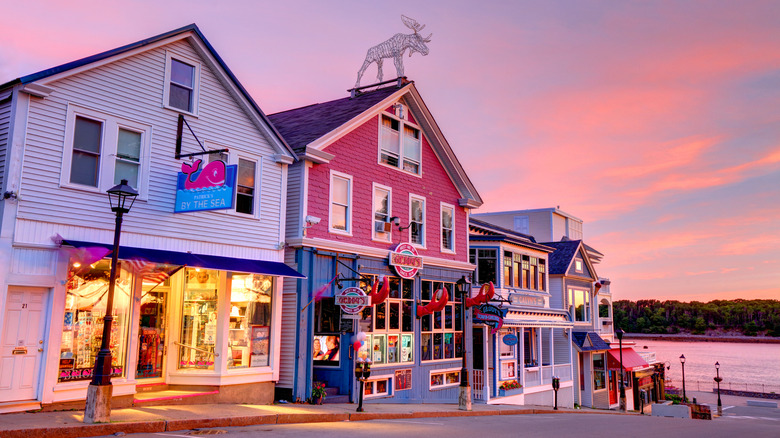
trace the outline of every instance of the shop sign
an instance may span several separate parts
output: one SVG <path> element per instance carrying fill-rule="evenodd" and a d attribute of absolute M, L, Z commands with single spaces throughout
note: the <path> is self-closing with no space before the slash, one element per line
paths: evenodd
<path fill-rule="evenodd" d="M 389 255 L 389 264 L 394 267 L 399 276 L 406 279 L 412 279 L 423 266 L 423 259 L 412 245 L 407 243 L 400 243 Z"/>
<path fill-rule="evenodd" d="M 495 334 L 503 325 L 503 320 L 506 315 L 507 311 L 506 309 L 501 309 L 495 306 L 487 304 L 483 304 L 473 308 L 473 323 L 478 324 L 484 324 L 492 328 L 491 334 Z"/>
<path fill-rule="evenodd" d="M 78 368 L 74 369 L 60 369 L 58 381 L 90 380 L 93 374 L 93 368 Z M 111 369 L 111 377 L 118 377 L 123 375 L 123 367 L 119 366 L 113 366 Z"/>
<path fill-rule="evenodd" d="M 343 290 L 335 296 L 335 304 L 340 306 L 343 312 L 350 314 L 356 314 L 362 311 L 366 307 L 370 305 L 370 298 L 362 289 L 355 287 L 350 287 Z"/>
<path fill-rule="evenodd" d="M 504 336 L 503 335 L 502 341 L 505 345 L 509 346 L 513 346 L 517 344 L 518 343 L 518 339 L 516 335 L 512 333 L 511 333 Z"/>
<path fill-rule="evenodd" d="M 514 293 L 509 296 L 510 303 L 514 305 L 525 306 L 544 307 L 545 302 L 543 297 Z"/>
<path fill-rule="evenodd" d="M 202 160 L 196 160 L 194 164 L 182 163 L 182 171 L 177 174 L 177 186 L 174 213 L 227 209 L 232 209 L 236 185 L 237 165 L 226 165 L 224 161 L 219 160 L 210 162 L 200 170 Z"/>

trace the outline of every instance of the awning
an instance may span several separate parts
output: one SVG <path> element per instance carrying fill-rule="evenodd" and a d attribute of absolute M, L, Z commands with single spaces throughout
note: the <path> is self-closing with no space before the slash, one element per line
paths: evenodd
<path fill-rule="evenodd" d="M 622 348 L 622 361 L 624 369 L 629 372 L 649 367 L 649 364 L 631 348 Z M 621 349 L 613 349 L 608 352 L 614 362 L 610 361 L 610 365 L 614 364 L 614 366 L 610 366 L 610 368 L 619 368 L 620 363 Z"/>
<path fill-rule="evenodd" d="M 574 324 L 568 320 L 567 311 L 545 308 L 533 308 L 514 306 L 509 306 L 507 314 L 504 318 L 503 327 L 550 327 L 571 328 Z"/>
<path fill-rule="evenodd" d="M 120 246 L 118 255 L 119 259 L 143 258 L 150 262 L 192 267 L 241 272 L 254 273 L 277 276 L 300 278 L 307 278 L 282 262 L 244 259 L 161 250 Z M 99 246 L 113 251 L 113 245 L 69 240 L 64 240 L 63 244 L 69 245 L 78 248 Z"/>
<path fill-rule="evenodd" d="M 583 352 L 600 351 L 611 350 L 609 344 L 605 341 L 595 332 L 572 332 L 572 340 L 575 347 L 578 351 Z"/>

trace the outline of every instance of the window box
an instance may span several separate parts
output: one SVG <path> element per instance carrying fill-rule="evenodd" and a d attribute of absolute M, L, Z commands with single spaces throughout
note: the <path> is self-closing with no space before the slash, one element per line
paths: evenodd
<path fill-rule="evenodd" d="M 509 389 L 505 390 L 503 389 L 499 389 L 499 396 L 503 397 L 507 396 L 511 396 L 521 394 L 523 393 L 523 388 L 517 388 L 513 389 Z"/>

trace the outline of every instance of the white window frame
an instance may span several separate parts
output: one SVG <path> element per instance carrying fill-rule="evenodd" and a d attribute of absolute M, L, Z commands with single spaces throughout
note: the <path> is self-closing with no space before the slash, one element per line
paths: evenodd
<path fill-rule="evenodd" d="M 389 396 L 393 394 L 391 387 L 394 383 L 394 376 L 390 375 L 385 375 L 383 376 L 377 376 L 376 378 L 372 378 L 368 379 L 365 383 L 366 387 L 371 386 L 374 392 L 369 395 L 365 394 L 365 387 L 364 390 L 364 399 L 379 397 Z M 381 393 L 376 393 L 376 381 L 386 381 L 386 391 Z"/>
<path fill-rule="evenodd" d="M 584 273 L 584 267 L 583 269 L 584 262 L 582 259 L 576 258 L 575 258 L 574 262 L 575 272 L 578 273 Z"/>
<path fill-rule="evenodd" d="M 440 246 L 440 252 L 445 253 L 456 254 L 456 246 L 455 231 L 456 227 L 455 212 L 455 206 L 451 204 L 440 202 L 440 236 L 443 234 L 444 227 L 443 222 L 443 213 L 445 209 L 449 209 L 451 211 L 452 223 L 451 233 L 452 247 L 451 249 L 444 246 L 444 240 L 442 236 Z"/>
<path fill-rule="evenodd" d="M 409 203 L 408 207 L 409 217 L 408 242 L 409 243 L 416 248 L 423 249 L 427 248 L 426 242 L 427 236 L 426 230 L 427 220 L 427 201 L 425 197 L 413 194 L 409 194 Z M 418 244 L 412 242 L 412 233 L 411 229 L 412 217 L 412 205 L 414 200 L 418 201 L 422 201 L 423 206 L 422 211 L 422 243 Z"/>
<path fill-rule="evenodd" d="M 181 113 L 188 114 L 198 118 L 199 106 L 199 100 L 201 64 L 199 61 L 172 51 L 166 51 L 166 61 L 164 81 L 162 107 Z M 192 111 L 188 111 L 169 105 L 171 75 L 171 67 L 173 59 L 194 67 L 192 106 Z"/>
<path fill-rule="evenodd" d="M 238 173 L 236 173 L 236 186 L 233 198 L 233 209 L 212 210 L 209 212 L 233 215 L 237 217 L 260 219 L 260 214 L 261 182 L 263 161 L 263 157 L 255 157 L 233 151 L 222 153 L 226 158 L 226 165 L 238 165 L 240 159 L 254 162 L 256 164 L 255 171 L 255 195 L 253 201 L 253 214 L 240 213 L 236 211 L 238 191 Z M 208 150 L 229 149 L 226 146 L 209 141 L 205 141 Z M 201 169 L 210 162 L 211 155 L 207 154 L 200 157 L 203 161 L 201 165 Z"/>
<path fill-rule="evenodd" d="M 460 367 L 456 368 L 451 368 L 430 370 L 428 379 L 427 379 L 429 390 L 432 391 L 454 387 L 459 386 L 463 377 L 464 376 L 460 375 L 461 369 Z M 445 383 L 442 385 L 435 386 L 431 386 L 431 377 L 435 374 L 443 374 Z M 446 374 L 453 372 L 459 372 L 459 377 L 458 382 L 454 383 L 446 383 Z"/>
<path fill-rule="evenodd" d="M 354 206 L 353 199 L 354 185 L 353 176 L 348 174 L 342 173 L 334 170 L 330 170 L 329 185 L 328 212 L 328 230 L 330 233 L 348 236 L 352 236 L 353 228 L 353 212 Z M 333 227 L 333 220 L 332 213 L 334 178 L 339 178 L 348 180 L 349 184 L 348 193 L 348 200 L 346 220 L 347 224 L 346 225 L 347 230 L 341 230 Z"/>
<path fill-rule="evenodd" d="M 376 190 L 383 190 L 387 192 L 388 200 L 387 210 L 388 222 L 390 217 L 392 217 L 392 188 L 388 186 L 380 185 L 382 184 L 372 183 L 372 199 L 371 208 L 372 212 L 370 225 L 372 232 L 372 240 L 374 241 L 386 243 L 392 241 L 392 226 L 390 232 L 386 233 L 382 233 L 388 236 L 384 239 L 379 236 L 379 232 L 377 232 L 375 224 L 376 220 L 375 216 L 377 212 L 373 209 L 376 204 Z"/>
<path fill-rule="evenodd" d="M 422 129 L 417 125 L 406 120 L 398 117 L 394 114 L 384 111 L 378 117 L 379 138 L 377 152 L 377 164 L 403 172 L 407 174 L 422 178 L 423 170 L 423 139 L 424 135 Z M 382 162 L 382 143 L 381 139 L 383 126 L 382 121 L 383 116 L 395 120 L 399 123 L 399 147 L 398 166 L 394 166 Z M 418 173 L 408 171 L 403 168 L 404 158 L 404 149 L 403 145 L 404 127 L 406 125 L 418 131 L 420 135 L 420 160 L 418 169 Z M 406 112 L 406 106 L 403 111 Z"/>
<path fill-rule="evenodd" d="M 139 193 L 138 200 L 148 200 L 148 175 L 149 175 L 152 126 L 130 120 L 88 108 L 72 104 L 68 104 L 66 120 L 63 156 L 60 180 L 60 187 L 64 187 L 74 189 L 96 193 L 105 194 L 107 190 L 116 185 L 114 180 L 119 128 L 141 134 L 141 145 L 138 180 L 138 187 L 134 187 Z M 100 150 L 98 165 L 98 179 L 96 187 L 70 182 L 76 116 L 102 123 Z"/>
<path fill-rule="evenodd" d="M 589 291 L 585 289 L 576 287 L 567 287 L 567 303 L 572 320 L 572 322 L 581 324 L 590 323 L 592 320 L 592 308 L 593 304 Z M 576 301 L 576 294 L 582 294 L 584 307 L 585 320 L 577 320 L 577 312 L 574 304 Z"/>

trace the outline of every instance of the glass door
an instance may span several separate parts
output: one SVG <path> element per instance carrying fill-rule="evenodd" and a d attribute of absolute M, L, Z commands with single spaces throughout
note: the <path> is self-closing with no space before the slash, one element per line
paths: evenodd
<path fill-rule="evenodd" d="M 167 320 L 170 288 L 170 277 L 160 282 L 150 278 L 142 278 L 142 291 L 139 322 L 138 363 L 136 373 L 136 379 L 163 379 L 164 360 L 167 347 L 166 342 Z"/>

